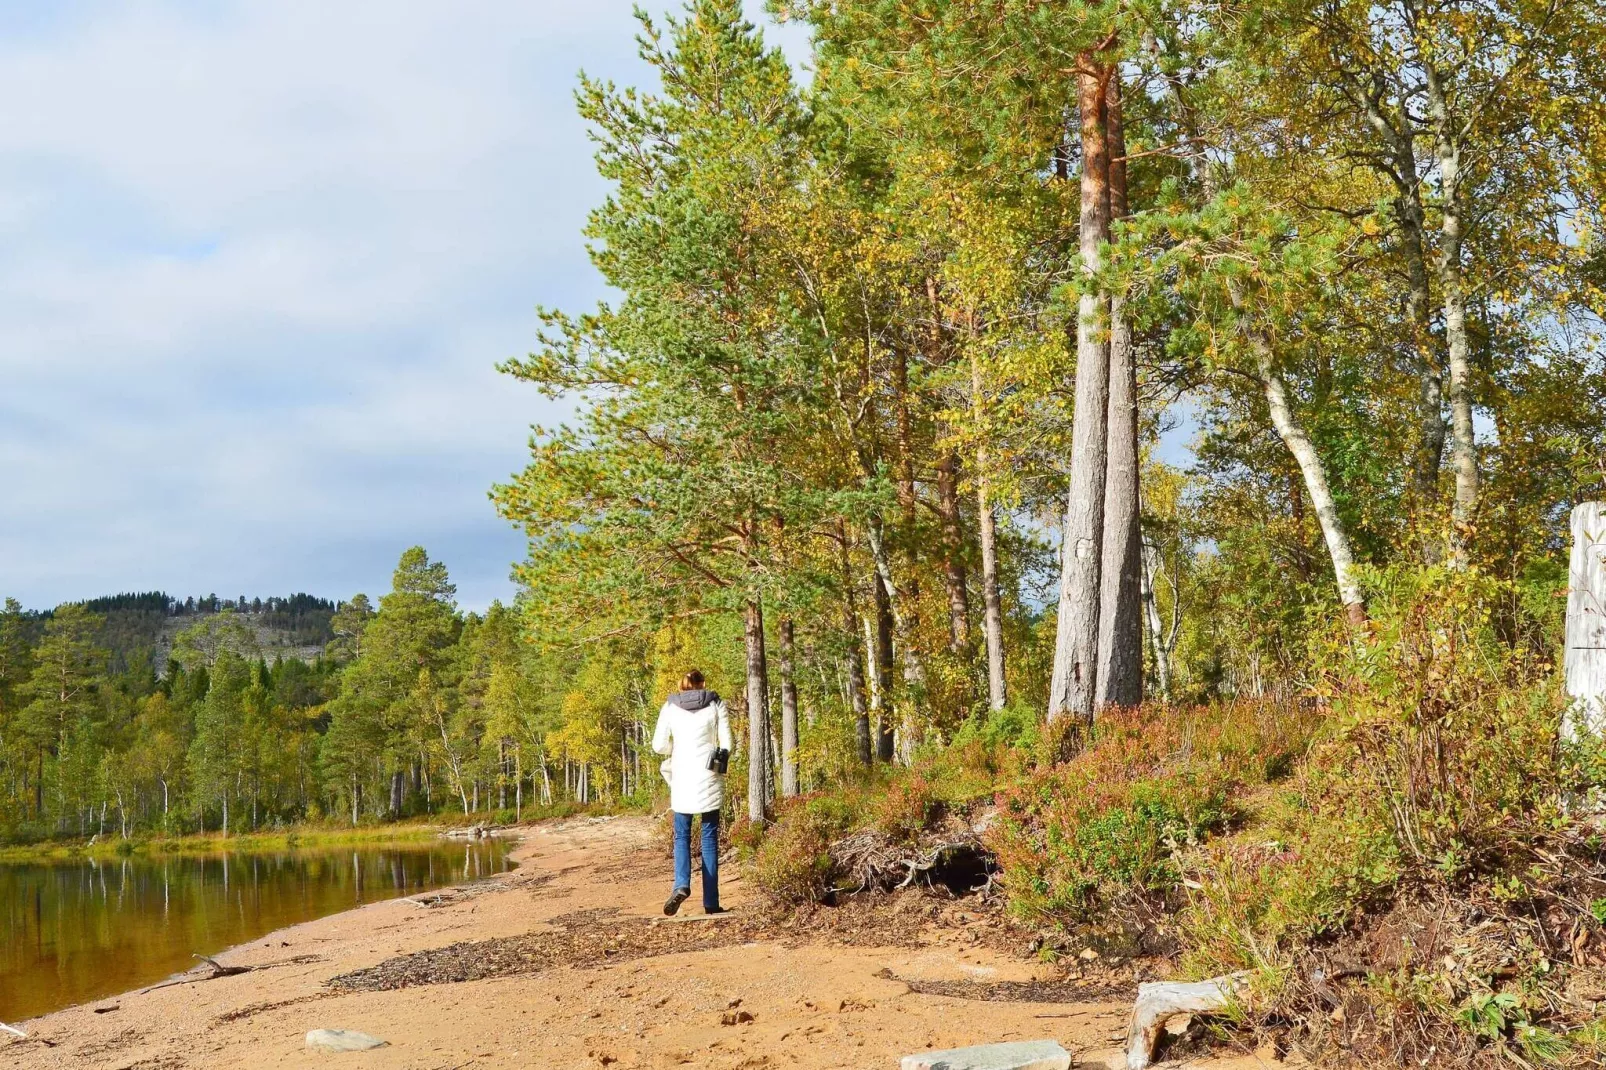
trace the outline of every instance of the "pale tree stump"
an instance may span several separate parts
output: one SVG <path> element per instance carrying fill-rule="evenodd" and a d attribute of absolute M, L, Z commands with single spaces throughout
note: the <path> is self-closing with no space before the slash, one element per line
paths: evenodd
<path fill-rule="evenodd" d="M 1226 975 L 1195 983 L 1169 982 L 1142 983 L 1128 1024 L 1127 1043 L 1127 1067 L 1131 1070 L 1145 1070 L 1151 1063 L 1157 1042 L 1168 1021 L 1180 1015 L 1216 1014 L 1231 1008 L 1242 981 L 1242 975 Z"/>
<path fill-rule="evenodd" d="M 1583 731 L 1597 736 L 1606 733 L 1606 504 L 1595 502 L 1578 505 L 1571 514 L 1572 549 L 1570 563 L 1564 666 L 1568 693 L 1575 701 L 1566 721 L 1566 735 L 1574 739 Z"/>

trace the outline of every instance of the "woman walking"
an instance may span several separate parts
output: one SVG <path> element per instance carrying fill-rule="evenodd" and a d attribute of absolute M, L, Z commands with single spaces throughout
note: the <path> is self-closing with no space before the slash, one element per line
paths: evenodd
<path fill-rule="evenodd" d="M 660 711 L 653 739 L 653 751 L 669 759 L 660 767 L 671 788 L 671 807 L 674 818 L 674 888 L 664 907 L 665 915 L 674 915 L 690 894 L 690 840 L 692 819 L 700 816 L 702 896 L 705 913 L 721 913 L 718 888 L 718 833 L 723 794 L 723 780 L 732 744 L 726 706 L 716 692 L 704 689 L 704 674 L 693 668 L 682 678 L 680 691 L 670 696 Z"/>

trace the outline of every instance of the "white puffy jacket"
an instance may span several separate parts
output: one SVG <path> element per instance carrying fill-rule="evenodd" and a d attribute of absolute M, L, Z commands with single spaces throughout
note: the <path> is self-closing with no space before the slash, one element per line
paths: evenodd
<path fill-rule="evenodd" d="M 678 813 L 700 814 L 719 809 L 723 802 L 723 777 L 707 767 L 716 749 L 731 750 L 732 743 L 726 706 L 716 693 L 704 690 L 681 692 L 671 696 L 661 709 L 653 737 L 653 751 L 668 758 L 661 768 L 671 790 L 670 807 Z"/>

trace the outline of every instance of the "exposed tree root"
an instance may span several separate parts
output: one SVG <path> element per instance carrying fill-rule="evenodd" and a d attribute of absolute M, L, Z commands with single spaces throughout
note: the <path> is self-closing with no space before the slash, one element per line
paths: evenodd
<path fill-rule="evenodd" d="M 834 893 L 902 889 L 919 883 L 929 886 L 940 884 L 956 895 L 989 889 L 995 866 L 993 858 L 974 834 L 964 833 L 940 841 L 913 845 L 897 843 L 878 830 L 865 828 L 831 844 L 830 853 L 838 871 L 848 882 L 833 889 Z"/>

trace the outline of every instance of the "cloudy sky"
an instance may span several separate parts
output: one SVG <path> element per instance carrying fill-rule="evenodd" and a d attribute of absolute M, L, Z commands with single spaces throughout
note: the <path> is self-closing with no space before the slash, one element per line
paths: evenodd
<path fill-rule="evenodd" d="M 487 488 L 522 465 L 529 425 L 562 417 L 532 389 L 497 375 L 493 363 L 529 349 L 538 303 L 579 310 L 604 295 L 579 238 L 586 211 L 604 195 L 570 97 L 578 70 L 640 84 L 646 77 L 634 52 L 631 0 L 6 0 L 0 4 L 0 317 L 0 591 L 36 608 L 115 591 L 161 589 L 177 594 L 381 594 L 400 550 L 419 542 L 449 565 L 466 607 L 512 595 L 508 573 L 523 544 L 487 503 Z M 778 38 L 799 55 L 802 32 L 791 26 Z"/>

